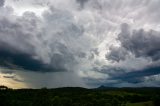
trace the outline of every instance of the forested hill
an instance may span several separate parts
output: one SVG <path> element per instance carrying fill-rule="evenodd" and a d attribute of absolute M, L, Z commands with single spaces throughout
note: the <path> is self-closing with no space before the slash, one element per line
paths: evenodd
<path fill-rule="evenodd" d="M 39 89 L 11 89 L 4 86 L 0 86 L 0 106 L 159 106 L 160 102 L 160 88 L 156 88 L 152 87 L 148 88 L 144 87 L 145 88 L 117 88 L 105 87 L 101 87 L 94 89 L 89 89 L 77 87 L 69 87 L 50 89 L 45 88 Z"/>

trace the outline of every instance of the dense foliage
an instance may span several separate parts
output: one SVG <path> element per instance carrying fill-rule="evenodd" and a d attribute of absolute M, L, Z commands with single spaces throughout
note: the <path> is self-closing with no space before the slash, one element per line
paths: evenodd
<path fill-rule="evenodd" d="M 46 88 L 40 89 L 23 89 L 15 90 L 0 86 L 0 106 L 135 106 L 134 103 L 147 103 L 144 105 L 142 104 L 141 106 L 159 106 L 160 104 L 160 88 L 113 88 L 95 89 L 75 88 L 67 87 L 67 88 L 47 89 Z"/>

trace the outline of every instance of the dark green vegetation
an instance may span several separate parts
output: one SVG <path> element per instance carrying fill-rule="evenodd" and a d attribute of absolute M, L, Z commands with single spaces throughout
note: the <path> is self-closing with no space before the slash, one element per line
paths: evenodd
<path fill-rule="evenodd" d="M 17 90 L 9 89 L 1 85 L 0 90 L 0 106 L 160 106 L 160 88 L 108 88 L 88 89 L 75 87 L 75 88 L 68 87 L 64 88 L 50 89 L 42 88 L 44 89 L 21 89 Z"/>

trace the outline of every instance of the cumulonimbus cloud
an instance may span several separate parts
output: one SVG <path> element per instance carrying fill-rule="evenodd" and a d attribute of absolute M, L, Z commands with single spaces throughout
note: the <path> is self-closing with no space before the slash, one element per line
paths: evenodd
<path fill-rule="evenodd" d="M 112 80 L 120 80 L 129 83 L 121 77 L 114 77 L 118 75 L 126 76 L 133 71 L 137 71 L 137 73 L 142 70 L 146 70 L 155 67 L 159 67 L 160 57 L 160 47 L 159 12 L 159 0 L 140 0 L 142 1 L 134 0 L 123 1 L 113 0 L 68 0 L 70 1 L 60 0 L 56 1 L 46 0 L 45 2 L 40 0 L 36 1 L 28 0 L 14 2 L 9 0 L 1 0 L 0 3 L 0 25 L 0 66 L 3 67 L 15 70 L 30 72 L 56 72 L 75 72 L 81 79 L 88 79 L 90 83 L 94 80 L 106 81 L 115 82 Z M 38 8 L 45 8 L 43 11 L 39 12 Z M 16 14 L 20 12 L 22 14 Z"/>

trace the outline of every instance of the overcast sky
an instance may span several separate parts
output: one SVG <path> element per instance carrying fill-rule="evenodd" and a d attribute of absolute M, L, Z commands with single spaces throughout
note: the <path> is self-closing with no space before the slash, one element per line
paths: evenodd
<path fill-rule="evenodd" d="M 152 86 L 160 86 L 160 9 L 160 0 L 0 0 L 0 85 L 5 85 L 14 88 L 24 88 L 28 87 L 35 88 L 48 87 L 50 88 L 72 86 L 77 86 L 90 88 L 97 87 L 101 85 L 116 87 L 129 87 Z"/>

